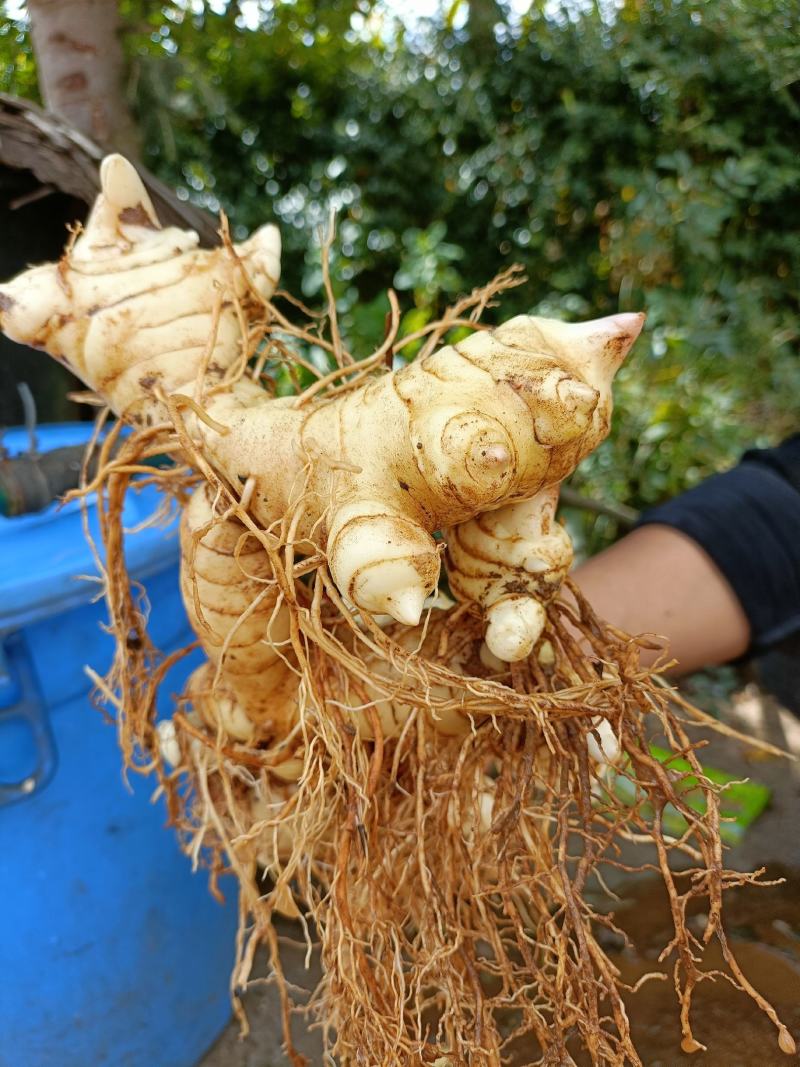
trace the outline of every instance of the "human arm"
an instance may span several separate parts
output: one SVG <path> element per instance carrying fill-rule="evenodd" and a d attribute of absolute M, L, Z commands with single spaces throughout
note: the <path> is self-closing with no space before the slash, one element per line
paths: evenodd
<path fill-rule="evenodd" d="M 573 577 L 600 616 L 630 633 L 650 632 L 665 636 L 681 673 L 734 660 L 750 652 L 759 654 L 800 629 L 800 436 L 792 437 L 776 448 L 748 452 L 734 469 L 715 476 L 680 496 L 644 514 L 639 527 L 615 545 L 577 567 Z M 644 662 L 651 662 L 655 654 L 643 653 Z"/>

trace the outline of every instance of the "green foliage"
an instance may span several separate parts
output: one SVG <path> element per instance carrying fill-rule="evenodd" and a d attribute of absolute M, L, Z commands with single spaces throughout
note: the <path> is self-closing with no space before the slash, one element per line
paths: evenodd
<path fill-rule="evenodd" d="M 389 284 L 401 291 L 407 330 L 416 329 L 459 292 L 479 284 L 512 261 L 524 264 L 530 283 L 506 297 L 501 314 L 532 311 L 574 318 L 642 308 L 648 312 L 647 332 L 620 378 L 614 437 L 582 467 L 574 482 L 596 494 L 644 508 L 730 463 L 747 444 L 772 442 L 795 427 L 800 392 L 798 278 L 800 274 L 800 158 L 797 151 L 800 110 L 800 21 L 795 0 L 611 0 L 534 3 L 525 16 L 512 15 L 491 0 L 443 5 L 440 18 L 403 28 L 380 3 L 340 0 L 257 3 L 123 0 L 132 85 L 151 167 L 213 211 L 224 205 L 238 234 L 275 215 L 285 236 L 285 283 L 312 301 L 322 292 L 317 233 L 333 205 L 339 213 L 334 279 L 343 326 L 363 353 L 383 336 Z M 0 65 L 7 89 L 30 91 L 29 70 L 10 29 L 0 36 Z M 598 524 L 593 542 L 615 532 Z"/>
<path fill-rule="evenodd" d="M 18 9 L 19 5 L 0 1 L 0 91 L 39 101 L 37 77 L 35 64 L 30 45 L 27 22 Z"/>

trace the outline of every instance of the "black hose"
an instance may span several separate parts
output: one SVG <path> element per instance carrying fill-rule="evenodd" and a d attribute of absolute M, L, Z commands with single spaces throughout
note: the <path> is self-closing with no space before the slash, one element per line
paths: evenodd
<path fill-rule="evenodd" d="M 28 453 L 0 460 L 0 516 L 11 517 L 37 512 L 45 508 L 71 490 L 79 486 L 86 445 L 82 444 L 67 446 L 43 453 Z M 172 462 L 165 456 L 157 456 L 145 461 L 147 465 L 157 467 Z M 96 472 L 97 456 L 91 458 L 88 468 L 88 478 L 92 478 Z"/>

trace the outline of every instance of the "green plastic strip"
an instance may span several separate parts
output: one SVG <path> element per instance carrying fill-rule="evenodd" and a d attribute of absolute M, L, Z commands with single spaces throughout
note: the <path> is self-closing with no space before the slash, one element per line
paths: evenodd
<path fill-rule="evenodd" d="M 702 773 L 714 784 L 724 787 L 720 793 L 721 835 L 727 844 L 739 844 L 747 830 L 769 804 L 771 792 L 765 785 L 750 781 L 741 782 L 733 775 L 705 766 Z M 650 753 L 672 771 L 685 776 L 676 782 L 676 790 L 690 808 L 700 814 L 704 814 L 707 806 L 704 793 L 688 762 L 657 746 L 650 746 Z M 637 798 L 634 785 L 622 772 L 612 773 L 609 783 L 620 800 L 633 804 Z M 671 804 L 664 808 L 663 827 L 672 836 L 681 836 L 687 828 L 686 820 Z M 642 810 L 644 817 L 652 817 L 652 809 L 645 806 Z"/>

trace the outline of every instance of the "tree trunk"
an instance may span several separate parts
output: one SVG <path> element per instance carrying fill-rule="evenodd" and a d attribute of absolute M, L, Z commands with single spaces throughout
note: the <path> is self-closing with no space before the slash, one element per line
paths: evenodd
<path fill-rule="evenodd" d="M 123 57 L 119 37 L 119 20 L 116 0 L 27 0 L 41 93 L 46 107 L 64 117 L 71 125 L 106 149 L 112 148 L 134 158 L 140 153 L 136 127 L 125 99 L 123 88 Z"/>
<path fill-rule="evenodd" d="M 475 57 L 485 65 L 493 62 L 496 50 L 496 42 L 494 30 L 494 26 L 505 21 L 505 14 L 497 0 L 470 0 L 467 27 L 471 49 Z"/>

